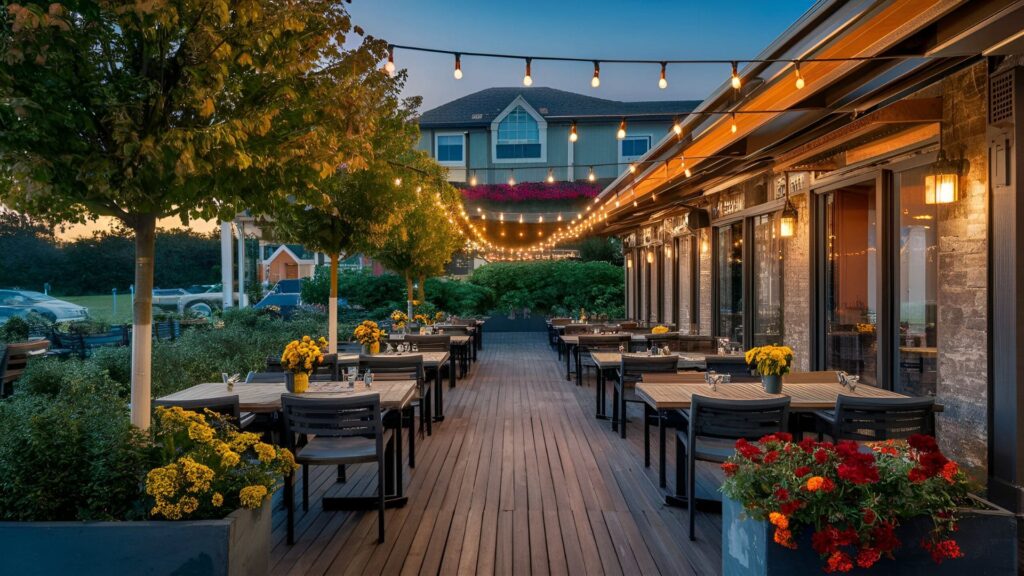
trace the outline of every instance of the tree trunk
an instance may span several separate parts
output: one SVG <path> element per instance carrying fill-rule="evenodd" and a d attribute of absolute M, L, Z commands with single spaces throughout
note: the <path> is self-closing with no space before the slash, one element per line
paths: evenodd
<path fill-rule="evenodd" d="M 131 421 L 134 426 L 147 431 L 150 425 L 151 409 L 152 317 L 152 292 L 153 288 L 156 218 L 153 214 L 140 215 L 134 222 L 135 242 L 135 297 L 133 306 L 132 358 L 131 397 Z"/>
<path fill-rule="evenodd" d="M 330 256 L 330 291 L 328 307 L 329 317 L 328 331 L 329 333 L 329 353 L 333 354 L 337 352 L 338 312 L 337 302 L 338 300 L 338 275 L 339 255 L 332 253 Z"/>
<path fill-rule="evenodd" d="M 425 302 L 425 277 L 422 275 L 419 276 L 418 293 L 418 298 L 421 302 Z"/>
<path fill-rule="evenodd" d="M 405 276 L 407 292 L 407 314 L 410 319 L 414 316 L 413 307 L 414 292 L 412 276 L 406 272 Z"/>

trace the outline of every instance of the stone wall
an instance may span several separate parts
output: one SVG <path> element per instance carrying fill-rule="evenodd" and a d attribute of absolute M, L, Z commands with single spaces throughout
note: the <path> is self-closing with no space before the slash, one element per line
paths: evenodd
<path fill-rule="evenodd" d="M 988 328 L 987 275 L 988 209 L 986 120 L 987 116 L 987 70 L 983 63 L 946 78 L 942 83 L 944 102 L 943 144 L 947 154 L 954 158 L 965 158 L 969 165 L 960 182 L 960 199 L 955 203 L 939 207 L 938 224 L 938 312 L 937 329 L 938 365 L 937 399 L 946 409 L 937 418 L 938 436 L 943 450 L 971 471 L 977 480 L 984 480 L 987 463 L 987 364 Z"/>
<path fill-rule="evenodd" d="M 679 278 L 680 282 L 679 291 L 679 310 L 677 316 L 679 330 L 685 334 L 689 334 L 692 321 L 690 305 L 691 291 L 690 266 L 691 258 L 691 247 L 693 240 L 693 236 L 685 236 L 680 239 L 680 248 L 678 256 L 675 260 L 675 264 L 679 267 Z"/>
<path fill-rule="evenodd" d="M 712 290 L 711 233 L 711 228 L 700 230 L 698 237 L 699 273 L 700 280 L 699 285 L 700 317 L 700 335 L 712 335 L 712 303 L 713 295 Z"/>
<path fill-rule="evenodd" d="M 810 245 L 810 217 L 808 200 L 806 195 L 791 196 L 791 201 L 798 212 L 798 220 L 794 236 L 783 240 L 783 308 L 784 342 L 794 350 L 794 363 L 796 371 L 805 371 L 809 369 L 810 353 L 810 299 L 811 295 L 809 259 Z"/>

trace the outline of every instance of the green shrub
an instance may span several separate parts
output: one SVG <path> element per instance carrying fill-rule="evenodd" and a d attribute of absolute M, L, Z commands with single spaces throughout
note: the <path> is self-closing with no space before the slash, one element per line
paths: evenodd
<path fill-rule="evenodd" d="M 30 331 L 30 325 L 26 320 L 20 317 L 15 316 L 8 319 L 0 328 L 0 342 L 20 342 L 28 339 Z"/>
<path fill-rule="evenodd" d="M 548 261 L 495 263 L 478 268 L 472 275 L 469 282 L 492 290 L 496 296 L 495 309 L 502 311 L 528 308 L 537 313 L 565 313 L 583 308 L 590 312 L 619 317 L 624 316 L 624 301 L 625 279 L 622 267 L 603 262 Z"/>
<path fill-rule="evenodd" d="M 154 453 L 141 433 L 130 426 L 128 408 L 124 400 L 111 389 L 109 381 L 94 373 L 81 372 L 68 377 L 57 389 L 35 394 L 22 391 L 0 404 L 0 519 L 24 521 L 116 520 L 145 518 L 146 512 L 143 502 L 141 481 L 154 462 Z M 39 363 L 40 365 L 78 366 L 77 361 Z"/>
<path fill-rule="evenodd" d="M 495 292 L 490 288 L 482 285 L 451 279 L 433 278 L 427 280 L 425 284 L 425 293 L 426 299 L 439 309 L 451 314 L 462 316 L 485 314 L 493 309 L 496 302 Z"/>
<path fill-rule="evenodd" d="M 65 389 L 95 388 L 109 392 L 127 399 L 129 388 L 127 383 L 130 378 L 123 381 L 115 380 L 107 371 L 105 365 L 97 362 L 95 358 L 83 360 L 76 358 L 63 358 L 50 357 L 33 360 L 29 363 L 24 374 L 15 384 L 15 392 L 43 396 L 57 396 Z M 109 349 L 115 351 L 121 349 Z"/>

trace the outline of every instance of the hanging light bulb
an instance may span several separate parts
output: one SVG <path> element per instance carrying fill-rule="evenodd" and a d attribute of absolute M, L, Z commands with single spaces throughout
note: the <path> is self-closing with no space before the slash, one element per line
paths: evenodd
<path fill-rule="evenodd" d="M 689 168 L 686 164 L 685 157 L 683 157 L 685 156 L 681 157 L 681 167 L 683 168 L 685 177 L 689 178 L 691 176 L 691 172 Z"/>
<path fill-rule="evenodd" d="M 525 74 L 523 78 L 523 84 L 528 87 L 532 85 L 533 81 L 531 75 L 531 66 L 532 58 L 526 58 Z"/>
<path fill-rule="evenodd" d="M 462 79 L 463 75 L 461 68 L 461 54 L 455 54 L 455 66 L 453 74 L 455 79 L 458 80 Z"/>
<path fill-rule="evenodd" d="M 571 125 L 569 136 L 569 142 L 575 143 L 578 139 L 577 126 L 574 120 Z"/>
<path fill-rule="evenodd" d="M 623 118 L 620 122 L 620 124 L 616 134 L 616 139 L 623 140 L 626 136 L 626 120 Z"/>
<path fill-rule="evenodd" d="M 562 215 L 560 212 L 557 217 L 557 221 L 560 222 L 562 221 Z"/>
<path fill-rule="evenodd" d="M 666 71 L 667 63 L 662 61 L 661 66 L 660 77 L 658 82 L 658 86 L 661 90 L 667 88 L 668 84 L 666 76 Z"/>
<path fill-rule="evenodd" d="M 593 76 L 591 82 L 591 86 L 594 88 L 598 88 L 600 85 L 600 65 L 598 61 L 594 61 L 594 71 Z"/>
<path fill-rule="evenodd" d="M 674 121 L 673 127 L 672 128 L 675 133 L 677 136 L 681 135 L 682 131 L 682 127 L 680 122 L 678 118 Z"/>
<path fill-rule="evenodd" d="M 515 186 L 516 182 L 514 176 L 514 170 L 510 170 L 510 173 L 508 181 L 508 185 L 511 186 Z"/>
<path fill-rule="evenodd" d="M 547 180 L 548 183 L 553 183 L 555 180 L 553 170 L 553 168 L 549 168 L 546 180 Z"/>
<path fill-rule="evenodd" d="M 469 185 L 474 188 L 477 184 L 477 178 L 476 173 L 474 170 L 471 174 L 469 181 Z"/>
<path fill-rule="evenodd" d="M 731 75 L 731 84 L 732 88 L 738 90 L 741 88 L 742 82 L 738 74 L 738 63 L 735 61 L 731 63 L 732 70 Z"/>
<path fill-rule="evenodd" d="M 638 203 L 636 199 L 633 200 L 633 205 L 634 207 L 638 207 Z"/>
<path fill-rule="evenodd" d="M 390 76 L 394 76 L 396 69 L 394 62 L 394 46 L 388 45 L 388 56 L 387 61 L 384 66 L 384 72 Z"/>
<path fill-rule="evenodd" d="M 400 187 L 402 184 L 402 178 L 400 177 L 396 177 L 394 180 L 394 184 L 396 187 Z"/>
<path fill-rule="evenodd" d="M 630 173 L 635 173 L 637 168 L 635 163 L 630 163 L 628 168 Z"/>
<path fill-rule="evenodd" d="M 732 119 L 730 130 L 731 128 L 731 132 L 735 134 L 738 130 L 738 127 L 736 123 L 736 115 L 734 111 L 731 115 L 731 121 Z"/>
<path fill-rule="evenodd" d="M 588 175 L 588 180 L 592 182 L 596 180 L 596 175 L 595 175 L 593 167 L 590 167 Z M 589 206 L 587 209 L 589 210 Z"/>
<path fill-rule="evenodd" d="M 800 68 L 800 62 L 796 60 L 795 65 L 795 77 L 796 75 L 795 85 L 796 89 L 800 90 L 805 87 L 805 81 L 801 73 Z"/>

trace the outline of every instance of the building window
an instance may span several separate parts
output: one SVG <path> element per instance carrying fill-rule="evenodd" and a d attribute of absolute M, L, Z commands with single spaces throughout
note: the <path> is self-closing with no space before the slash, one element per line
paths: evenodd
<path fill-rule="evenodd" d="M 464 165 L 464 136 L 461 134 L 440 134 L 436 136 L 436 158 L 439 163 L 444 164 L 451 164 Z"/>
<path fill-rule="evenodd" d="M 759 346 L 783 343 L 782 292 L 782 247 L 778 232 L 780 216 L 776 213 L 753 217 L 753 251 L 752 274 L 753 286 L 752 317 L 753 323 L 752 340 L 754 346 Z"/>
<path fill-rule="evenodd" d="M 825 332 L 824 336 L 825 368 L 859 375 L 863 384 L 878 386 L 878 311 L 877 218 L 875 181 L 871 181 L 847 186 L 824 194 L 824 308 Z"/>
<path fill-rule="evenodd" d="M 897 178 L 898 192 L 895 196 L 899 204 L 897 212 L 900 216 L 898 256 L 899 274 L 899 340 L 898 357 L 899 379 L 895 390 L 909 395 L 918 396 L 935 395 L 937 376 L 937 346 L 936 333 L 937 311 L 937 205 L 925 203 L 924 181 L 928 168 L 917 168 L 900 173 Z"/>
<path fill-rule="evenodd" d="M 743 221 L 716 229 L 716 262 L 715 267 L 718 284 L 718 317 L 717 336 L 739 343 L 744 343 L 743 312 Z"/>
<path fill-rule="evenodd" d="M 517 106 L 500 121 L 498 126 L 495 153 L 496 159 L 542 159 L 542 150 L 539 124 L 522 106 Z"/>
<path fill-rule="evenodd" d="M 629 162 L 640 158 L 650 149 L 651 143 L 651 136 L 630 136 L 620 141 L 619 147 L 620 149 L 620 159 L 625 162 Z"/>

